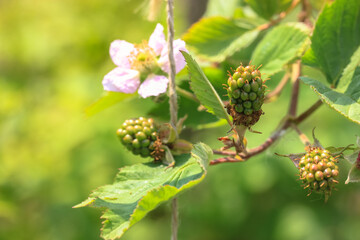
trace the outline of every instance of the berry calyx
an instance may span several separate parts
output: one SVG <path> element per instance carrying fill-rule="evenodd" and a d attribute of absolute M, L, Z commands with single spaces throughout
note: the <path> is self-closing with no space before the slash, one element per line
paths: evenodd
<path fill-rule="evenodd" d="M 255 124 L 263 113 L 261 107 L 264 102 L 265 85 L 263 80 L 261 78 L 261 74 L 259 70 L 254 65 L 250 65 L 246 66 L 240 65 L 233 74 L 229 74 L 227 89 L 228 96 L 230 101 L 226 106 L 228 113 L 233 117 L 233 121 L 235 125 L 251 126 Z"/>
<path fill-rule="evenodd" d="M 162 144 L 161 140 L 159 139 L 158 128 L 155 124 L 152 118 L 146 119 L 148 118 L 141 117 L 139 118 L 126 120 L 117 131 L 117 135 L 124 146 L 134 154 L 143 157 L 153 157 L 155 161 L 160 160 L 164 154 L 164 150 L 161 148 Z"/>
<path fill-rule="evenodd" d="M 332 156 L 330 152 L 320 147 L 308 147 L 305 155 L 303 155 L 299 161 L 300 180 L 302 180 L 304 188 L 308 188 L 310 192 L 324 193 L 326 199 L 330 196 L 333 189 L 338 182 L 339 169 L 337 165 L 338 160 Z"/>

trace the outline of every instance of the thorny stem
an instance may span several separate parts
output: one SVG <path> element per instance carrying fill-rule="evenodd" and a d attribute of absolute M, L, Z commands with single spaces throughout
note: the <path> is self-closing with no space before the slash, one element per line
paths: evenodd
<path fill-rule="evenodd" d="M 247 154 L 238 154 L 233 151 L 227 151 L 213 150 L 213 153 L 219 155 L 225 155 L 230 157 L 216 159 L 211 161 L 210 164 L 211 165 L 228 162 L 237 162 L 244 161 L 256 155 L 261 153 L 267 149 L 277 140 L 286 133 L 286 130 L 294 124 L 296 126 L 306 119 L 318 109 L 322 104 L 321 100 L 318 101 L 296 118 L 292 118 L 287 116 L 285 117 L 285 121 L 280 128 L 276 131 L 262 144 L 256 147 L 249 150 Z M 234 160 L 237 156 L 241 158 L 241 160 Z"/>
<path fill-rule="evenodd" d="M 175 77 L 175 64 L 173 48 L 174 34 L 174 24 L 173 9 L 174 5 L 173 4 L 173 0 L 167 0 L 167 16 L 168 38 L 167 42 L 168 48 L 168 56 L 170 64 L 169 77 L 169 94 L 170 116 L 170 122 L 176 130 L 177 121 L 178 113 L 178 108 L 176 88 Z M 172 232 L 171 237 L 172 240 L 177 240 L 178 224 L 178 213 L 177 198 L 172 199 L 172 221 L 171 228 Z"/>

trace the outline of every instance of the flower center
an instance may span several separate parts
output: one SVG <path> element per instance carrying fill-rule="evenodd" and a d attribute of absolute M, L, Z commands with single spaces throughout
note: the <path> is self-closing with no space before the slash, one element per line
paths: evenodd
<path fill-rule="evenodd" d="M 131 53 L 130 57 L 130 61 L 132 69 L 137 69 L 140 73 L 140 75 L 145 76 L 151 73 L 154 73 L 159 67 L 157 63 L 157 60 L 156 55 L 154 51 L 151 47 L 149 47 L 147 42 L 145 41 L 140 44 L 135 46 L 135 50 Z"/>

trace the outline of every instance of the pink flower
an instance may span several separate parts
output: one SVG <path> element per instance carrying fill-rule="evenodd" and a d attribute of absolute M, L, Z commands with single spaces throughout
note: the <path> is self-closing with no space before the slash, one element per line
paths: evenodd
<path fill-rule="evenodd" d="M 145 98 L 151 96 L 156 96 L 167 91 L 168 79 L 166 75 L 169 71 L 170 65 L 168 59 L 168 50 L 165 38 L 163 25 L 158 24 L 150 37 L 148 42 L 145 41 L 141 44 L 135 45 L 123 40 L 116 40 L 111 43 L 110 50 L 110 55 L 114 64 L 118 66 L 107 74 L 104 78 L 102 82 L 104 90 L 127 93 L 134 93 L 137 89 L 141 97 Z M 178 39 L 173 42 L 176 73 L 182 70 L 186 64 L 180 50 L 187 51 L 185 47 L 185 42 L 179 39 Z"/>

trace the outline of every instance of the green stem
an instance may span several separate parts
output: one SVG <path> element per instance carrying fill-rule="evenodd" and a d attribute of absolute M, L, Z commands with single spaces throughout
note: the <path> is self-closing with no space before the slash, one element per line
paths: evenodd
<path fill-rule="evenodd" d="M 237 152 L 240 153 L 247 153 L 246 148 L 244 145 L 244 138 L 246 131 L 248 128 L 246 126 L 240 125 L 234 125 L 234 130 L 238 137 L 235 143 L 235 147 Z"/>
<path fill-rule="evenodd" d="M 196 97 L 195 94 L 192 93 L 177 86 L 176 85 L 176 90 L 178 94 L 193 101 L 197 103 L 201 103 L 200 102 Z"/>

